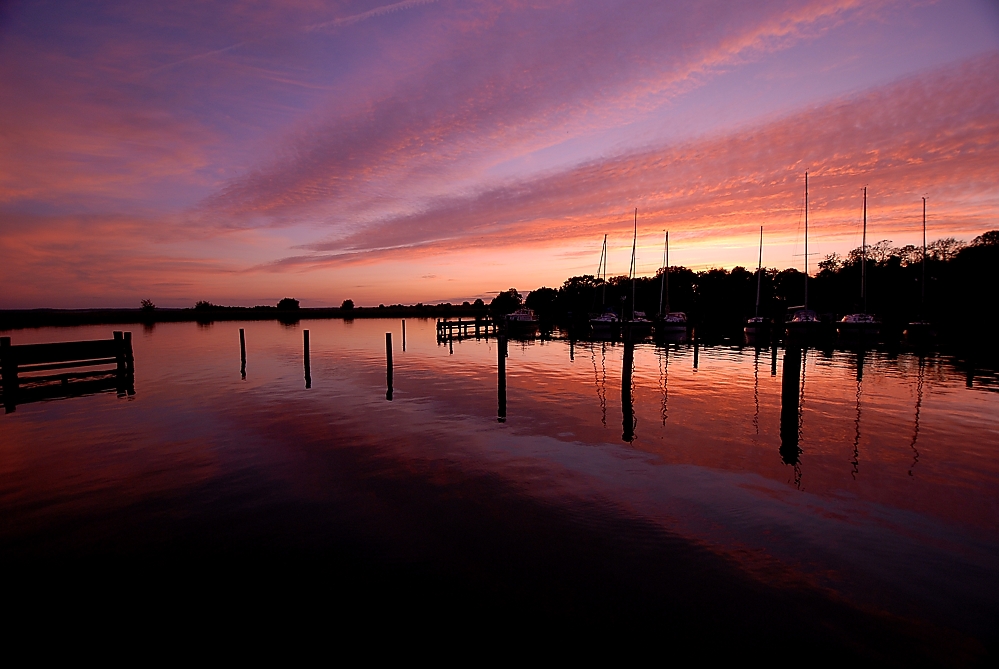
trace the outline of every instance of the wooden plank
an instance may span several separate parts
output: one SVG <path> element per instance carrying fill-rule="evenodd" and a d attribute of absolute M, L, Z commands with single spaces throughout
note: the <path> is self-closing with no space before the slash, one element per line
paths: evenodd
<path fill-rule="evenodd" d="M 105 365 L 117 363 L 115 357 L 98 359 L 75 361 L 69 361 L 44 364 L 21 366 L 18 369 L 19 373 L 27 373 L 57 369 Z"/>
<path fill-rule="evenodd" d="M 68 361 L 100 359 L 111 357 L 117 357 L 118 352 L 115 340 L 91 340 L 85 341 L 19 345 L 10 347 L 10 354 L 17 365 L 41 364 Z"/>

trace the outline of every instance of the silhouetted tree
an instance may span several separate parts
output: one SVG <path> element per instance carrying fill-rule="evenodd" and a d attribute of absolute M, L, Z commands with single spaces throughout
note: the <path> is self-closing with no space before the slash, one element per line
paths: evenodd
<path fill-rule="evenodd" d="M 472 306 L 477 308 L 481 308 L 485 306 L 483 301 L 481 298 L 477 298 L 473 303 Z"/>
<path fill-rule="evenodd" d="M 277 308 L 283 310 L 291 310 L 299 308 L 299 301 L 295 299 L 291 298 L 282 298 L 277 304 Z"/>
<path fill-rule="evenodd" d="M 520 293 L 515 288 L 511 288 L 506 291 L 501 292 L 490 302 L 490 310 L 494 316 L 498 316 L 505 315 L 517 310 L 522 305 L 523 299 Z"/>
<path fill-rule="evenodd" d="M 151 300 L 147 299 L 140 300 L 141 307 L 141 311 L 148 313 L 154 311 L 156 307 Z"/>
<path fill-rule="evenodd" d="M 354 309 L 354 303 L 352 299 L 344 299 L 341 304 L 340 309 L 345 310 L 350 310 Z M 416 305 L 421 307 L 422 305 Z"/>
<path fill-rule="evenodd" d="M 539 318 L 552 319 L 556 317 L 558 313 L 558 300 L 559 294 L 557 290 L 546 287 L 542 287 L 530 292 L 525 301 L 525 305 L 535 311 Z"/>
<path fill-rule="evenodd" d="M 995 230 L 984 233 L 973 239 L 972 246 L 990 246 L 999 245 L 999 230 Z"/>

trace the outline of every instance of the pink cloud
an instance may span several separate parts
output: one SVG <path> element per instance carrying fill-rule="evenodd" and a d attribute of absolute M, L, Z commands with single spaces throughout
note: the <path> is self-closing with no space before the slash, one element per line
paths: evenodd
<path fill-rule="evenodd" d="M 999 158 L 999 100 L 990 92 L 999 88 L 999 56 L 994 55 L 815 108 L 753 128 L 675 146 L 665 146 L 597 161 L 531 181 L 510 183 L 465 197 L 441 198 L 418 214 L 389 219 L 343 238 L 305 246 L 316 253 L 285 259 L 275 266 L 382 260 L 386 253 L 438 253 L 462 248 L 507 245 L 556 244 L 629 227 L 625 210 L 633 203 L 640 208 L 644 227 L 714 238 L 741 237 L 763 222 L 778 226 L 784 236 L 794 236 L 800 215 L 803 172 L 812 171 L 811 216 L 814 235 L 830 237 L 851 233 L 859 219 L 859 188 L 869 185 L 875 233 L 886 237 L 911 230 L 913 212 L 921 194 L 931 193 L 939 234 L 998 225 L 999 192 L 991 177 Z"/>

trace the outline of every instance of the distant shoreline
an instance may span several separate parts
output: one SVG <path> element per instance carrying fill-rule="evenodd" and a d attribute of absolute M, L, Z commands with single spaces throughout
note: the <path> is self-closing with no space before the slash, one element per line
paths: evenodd
<path fill-rule="evenodd" d="M 267 320 L 290 322 L 309 319 L 414 318 L 469 317 L 488 317 L 488 309 L 481 307 L 454 305 L 416 305 L 402 306 L 339 308 L 318 308 L 278 309 L 271 307 L 225 307 L 217 309 L 159 308 L 149 311 L 138 309 L 40 309 L 0 310 L 0 331 L 43 327 L 109 324 L 149 324 L 179 322 L 197 322 Z"/>

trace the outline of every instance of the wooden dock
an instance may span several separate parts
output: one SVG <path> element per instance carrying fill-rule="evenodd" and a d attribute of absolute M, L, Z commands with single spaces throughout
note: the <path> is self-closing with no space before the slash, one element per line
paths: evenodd
<path fill-rule="evenodd" d="M 3 402 L 6 412 L 12 412 L 18 404 L 116 389 L 120 395 L 134 394 L 134 361 L 131 342 L 131 332 L 114 331 L 112 339 L 17 345 L 12 345 L 10 337 L 0 337 L 0 369 L 2 373 Z"/>
<path fill-rule="evenodd" d="M 437 339 L 438 343 L 464 339 L 493 337 L 499 335 L 499 327 L 493 319 L 477 317 L 471 320 L 464 320 L 460 318 L 456 320 L 438 319 L 436 325 Z"/>

